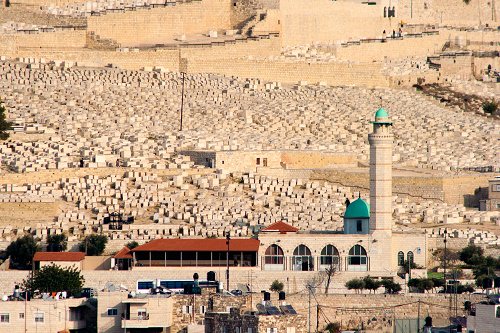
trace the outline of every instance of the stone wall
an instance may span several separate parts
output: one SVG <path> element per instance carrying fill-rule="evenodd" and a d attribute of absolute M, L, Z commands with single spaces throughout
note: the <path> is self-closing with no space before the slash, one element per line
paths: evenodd
<path fill-rule="evenodd" d="M 402 40 L 395 40 L 387 39 L 385 43 L 363 43 L 359 45 L 350 45 L 347 47 L 336 47 L 335 54 L 338 59 L 340 59 L 360 62 L 377 61 L 381 61 L 387 58 L 420 57 L 423 57 L 440 52 L 444 44 L 446 37 L 441 35 L 425 35 L 422 37 L 411 38 L 407 37 Z"/>
<path fill-rule="evenodd" d="M 76 4 L 86 2 L 83 0 L 11 0 L 10 2 L 12 6 L 19 5 L 39 6 L 57 6 L 61 7 L 70 4 Z"/>
<path fill-rule="evenodd" d="M 284 83 L 295 84 L 301 81 L 305 81 L 311 84 L 317 84 L 321 82 L 334 86 L 344 85 L 342 86 L 355 85 L 369 87 L 388 87 L 389 81 L 381 73 L 381 64 L 375 63 L 350 64 L 344 63 L 315 63 L 278 61 L 235 59 L 229 63 L 223 59 L 207 59 L 203 61 L 189 63 L 189 72 L 194 73 L 214 73 L 232 76 L 233 75 L 248 78 L 258 78 L 262 80 L 272 81 Z"/>
<path fill-rule="evenodd" d="M 394 319 L 417 318 L 420 299 L 420 306 L 421 324 L 427 315 L 432 316 L 434 325 L 447 325 L 450 311 L 450 295 L 434 294 L 388 295 L 381 294 L 373 295 L 340 294 L 327 296 L 318 292 L 311 300 L 312 328 L 316 326 L 316 304 L 319 304 L 323 314 L 319 319 L 319 328 L 325 327 L 325 317 L 333 321 L 341 323 L 343 329 L 357 329 L 362 323 L 367 332 L 393 332 L 392 326 Z M 307 314 L 308 302 L 307 294 L 301 295 L 288 295 L 287 303 L 292 304 L 299 313 Z M 458 295 L 458 314 L 463 315 L 463 304 L 465 300 L 472 300 L 473 303 L 483 299 L 482 295 Z M 453 306 L 451 312 L 455 312 Z M 375 317 L 376 321 L 371 320 Z"/>
<path fill-rule="evenodd" d="M 371 37 L 377 37 L 382 35 L 383 30 L 390 31 L 397 30 L 398 21 L 383 18 L 383 6 L 380 4 L 370 5 L 352 1 L 306 0 L 280 0 L 281 24 L 281 30 L 284 46 L 294 45 L 309 44 L 315 42 L 332 42 L 338 40 L 347 40 L 352 38 Z"/>
<path fill-rule="evenodd" d="M 177 4 L 171 7 L 145 9 L 120 13 L 110 13 L 100 16 L 92 16 L 88 18 L 88 30 L 94 32 L 102 38 L 112 39 L 124 46 L 137 46 L 152 45 L 173 42 L 175 38 L 179 37 L 184 34 L 206 34 L 211 30 L 225 30 L 231 28 L 230 20 L 231 2 L 227 0 L 203 0 Z"/>
<path fill-rule="evenodd" d="M 486 0 L 472 0 L 468 5 L 462 0 L 424 0 L 402 1 L 400 0 L 398 4 L 398 11 L 396 17 L 408 22 L 417 23 L 434 23 L 457 25 L 475 25 L 489 23 L 491 27 L 500 20 L 500 7 L 496 1 Z"/>
<path fill-rule="evenodd" d="M 474 197 L 476 189 L 488 186 L 488 181 L 492 176 L 489 174 L 468 175 L 449 177 L 422 175 L 421 177 L 411 176 L 394 175 L 393 180 L 393 193 L 398 194 L 437 200 L 452 204 L 463 204 L 476 206 L 478 199 Z M 316 171 L 311 175 L 311 179 L 320 179 L 343 185 L 347 185 L 364 189 L 369 189 L 369 177 L 367 172 L 350 172 L 339 170 L 323 170 Z"/>
<path fill-rule="evenodd" d="M 74 48 L 84 48 L 86 44 L 86 32 L 83 30 L 64 30 L 66 31 L 47 32 L 32 34 L 0 34 L 0 49 L 14 51 L 24 49 L 37 48 L 35 49 L 46 48 L 50 49 L 53 48 L 69 49 Z"/>

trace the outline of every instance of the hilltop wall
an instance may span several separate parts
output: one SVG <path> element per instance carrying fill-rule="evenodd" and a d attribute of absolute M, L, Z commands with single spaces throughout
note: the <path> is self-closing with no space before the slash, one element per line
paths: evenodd
<path fill-rule="evenodd" d="M 86 32 L 83 30 L 68 30 L 64 31 L 59 31 L 47 33 L 27 34 L 0 34 L 0 50 L 8 49 L 14 51 L 20 48 L 34 48 L 38 49 L 43 48 L 84 48 L 86 44 Z"/>
<path fill-rule="evenodd" d="M 338 40 L 347 40 L 351 38 L 358 38 L 377 37 L 382 35 L 383 30 L 390 31 L 397 30 L 397 19 L 383 18 L 383 7 L 381 4 L 373 5 L 362 4 L 361 2 L 347 1 L 315 0 L 280 0 L 281 26 L 281 31 L 284 45 L 297 45 L 308 44 L 316 42 L 328 43 Z"/>
<path fill-rule="evenodd" d="M 440 52 L 445 42 L 445 37 L 440 35 L 431 35 L 418 38 L 406 38 L 402 40 L 392 40 L 388 39 L 385 43 L 363 43 L 359 45 L 350 45 L 346 47 L 336 47 L 335 54 L 338 59 L 362 62 L 371 61 L 381 61 L 385 58 L 421 57 Z"/>
<path fill-rule="evenodd" d="M 483 174 L 479 175 L 466 175 L 449 177 L 431 176 L 393 176 L 393 193 L 412 196 L 441 201 L 451 204 L 462 204 L 472 206 L 477 206 L 477 198 L 474 198 L 475 190 L 481 187 L 488 186 L 488 181 L 493 176 L 490 174 Z M 367 172 L 348 172 L 340 170 L 318 170 L 311 175 L 311 179 L 325 180 L 347 186 L 352 186 L 369 190 L 369 176 Z"/>
<path fill-rule="evenodd" d="M 56 6 L 61 7 L 69 4 L 73 4 L 82 3 L 86 1 L 84 0 L 11 0 L 11 5 L 16 5 L 37 6 Z"/>
<path fill-rule="evenodd" d="M 406 22 L 417 23 L 421 23 L 461 25 L 475 25 L 488 23 L 492 25 L 500 20 L 500 3 L 495 0 L 471 0 L 469 4 L 465 4 L 463 0 L 415 0 L 411 1 L 399 1 L 396 17 L 401 19 Z"/>
<path fill-rule="evenodd" d="M 294 84 L 300 81 L 305 81 L 310 84 L 316 84 L 323 82 L 329 85 L 338 86 L 355 85 L 369 87 L 385 87 L 389 85 L 389 81 L 381 74 L 381 64 L 377 63 L 348 64 L 344 63 L 316 63 L 277 61 L 260 60 L 238 59 L 232 59 L 230 63 L 222 59 L 207 59 L 203 61 L 190 62 L 188 71 L 192 73 L 200 73 L 207 72 L 228 75 L 234 75 L 249 78 L 258 78 L 263 80 Z"/>
<path fill-rule="evenodd" d="M 231 29 L 231 3 L 227 0 L 204 0 L 178 4 L 167 7 L 147 9 L 142 9 L 135 11 L 128 11 L 120 13 L 110 13 L 100 16 L 92 16 L 88 18 L 88 31 L 93 31 L 102 38 L 113 39 L 124 47 L 152 45 L 172 42 L 176 38 L 184 34 L 206 34 L 211 30 L 222 30 Z"/>

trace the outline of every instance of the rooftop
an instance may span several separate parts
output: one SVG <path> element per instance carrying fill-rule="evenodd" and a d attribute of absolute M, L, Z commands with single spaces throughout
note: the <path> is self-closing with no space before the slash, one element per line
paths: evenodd
<path fill-rule="evenodd" d="M 369 218 L 370 216 L 370 207 L 365 200 L 359 198 L 354 201 L 350 203 L 345 212 L 344 217 L 345 218 Z"/>
<path fill-rule="evenodd" d="M 36 252 L 33 259 L 35 261 L 71 261 L 78 262 L 84 260 L 85 256 L 85 252 Z"/>
<path fill-rule="evenodd" d="M 297 232 L 299 229 L 292 226 L 282 221 L 281 221 L 274 223 L 261 230 L 261 232 L 277 232 L 282 233 L 293 232 Z"/>
<path fill-rule="evenodd" d="M 125 246 L 113 256 L 113 258 L 118 259 L 132 259 L 133 257 L 131 253 L 130 252 L 131 250 L 127 247 Z"/>
<path fill-rule="evenodd" d="M 129 252 L 155 251 L 177 251 L 196 252 L 227 251 L 226 239 L 204 238 L 206 239 L 161 239 L 153 240 L 143 245 L 137 247 Z M 254 239 L 231 239 L 229 243 L 229 251 L 242 251 L 257 252 L 261 241 Z"/>

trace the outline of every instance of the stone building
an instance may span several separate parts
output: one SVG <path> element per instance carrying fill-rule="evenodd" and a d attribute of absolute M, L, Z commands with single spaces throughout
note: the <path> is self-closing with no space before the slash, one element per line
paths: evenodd
<path fill-rule="evenodd" d="M 103 292 L 98 294 L 98 332 L 102 333 L 141 332 L 168 332 L 173 333 L 186 332 L 190 325 L 201 325 L 205 317 L 205 312 L 209 310 L 220 312 L 228 312 L 230 308 L 236 308 L 249 309 L 249 298 L 245 296 L 226 296 L 212 292 L 206 292 L 202 291 L 201 295 L 180 294 L 168 295 L 137 295 L 120 292 Z"/>
<path fill-rule="evenodd" d="M 250 269 L 257 268 L 264 271 L 321 271 L 332 265 L 336 266 L 338 272 L 369 274 L 375 277 L 394 277 L 406 260 L 411 260 L 420 266 L 426 266 L 427 258 L 427 235 L 422 231 L 393 232 L 392 209 L 392 123 L 387 112 L 383 109 L 378 109 L 373 122 L 373 132 L 369 135 L 370 149 L 370 205 L 360 197 L 348 205 L 344 215 L 344 231 L 315 231 L 313 223 L 308 230 L 301 230 L 284 222 L 278 222 L 260 230 L 258 239 L 232 239 L 228 247 L 225 239 L 157 239 L 131 250 L 133 269 L 151 269 L 151 267 L 182 267 L 186 266 L 203 267 L 226 266 L 229 252 L 229 265 L 238 269 L 246 268 Z"/>
<path fill-rule="evenodd" d="M 22 333 L 51 332 L 69 331 L 74 332 L 84 332 L 87 326 L 86 320 L 87 314 L 90 309 L 86 304 L 86 299 L 62 299 L 56 300 L 51 298 L 46 300 L 38 299 L 32 299 L 26 302 L 22 301 L 2 301 L 0 304 L 0 332 Z"/>
<path fill-rule="evenodd" d="M 275 333 L 279 332 L 288 333 L 303 333 L 307 332 L 307 324 L 306 317 L 302 315 L 280 312 L 275 306 L 273 314 L 265 313 L 260 311 L 254 312 L 242 312 L 242 310 L 237 308 L 231 308 L 229 312 L 207 312 L 205 315 L 205 333 L 213 333 L 217 332 L 230 333 L 242 333 L 246 332 L 251 333 Z"/>
<path fill-rule="evenodd" d="M 79 270 L 83 270 L 83 264 L 85 257 L 85 252 L 36 252 L 33 259 L 36 269 L 39 269 L 45 266 L 55 264 L 63 268 L 75 268 Z"/>
<path fill-rule="evenodd" d="M 497 298 L 496 303 L 490 304 L 475 304 L 467 317 L 467 333 L 474 333 L 499 332 L 500 328 L 500 305 Z"/>
<path fill-rule="evenodd" d="M 311 169 L 341 167 L 349 167 L 358 165 L 354 154 L 333 152 L 324 150 L 224 150 L 220 151 L 200 150 L 187 150 L 179 152 L 183 155 L 189 156 L 192 161 L 198 165 L 202 165 L 206 167 L 220 169 L 229 172 L 259 172 L 268 169 Z"/>
<path fill-rule="evenodd" d="M 498 176 L 493 179 L 489 180 L 488 189 L 488 198 L 484 200 L 480 200 L 480 211 L 500 211 L 500 176 Z"/>

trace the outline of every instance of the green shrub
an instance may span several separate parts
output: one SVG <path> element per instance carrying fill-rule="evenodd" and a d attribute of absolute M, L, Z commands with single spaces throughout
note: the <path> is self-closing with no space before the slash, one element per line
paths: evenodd
<path fill-rule="evenodd" d="M 484 102 L 482 105 L 483 111 L 486 113 L 491 114 L 495 114 L 498 109 L 498 104 L 494 101 L 490 101 L 488 102 Z"/>
<path fill-rule="evenodd" d="M 279 292 L 283 290 L 284 289 L 284 285 L 283 282 L 277 281 L 279 280 L 274 280 L 271 285 L 270 288 L 271 291 L 275 292 Z"/>

